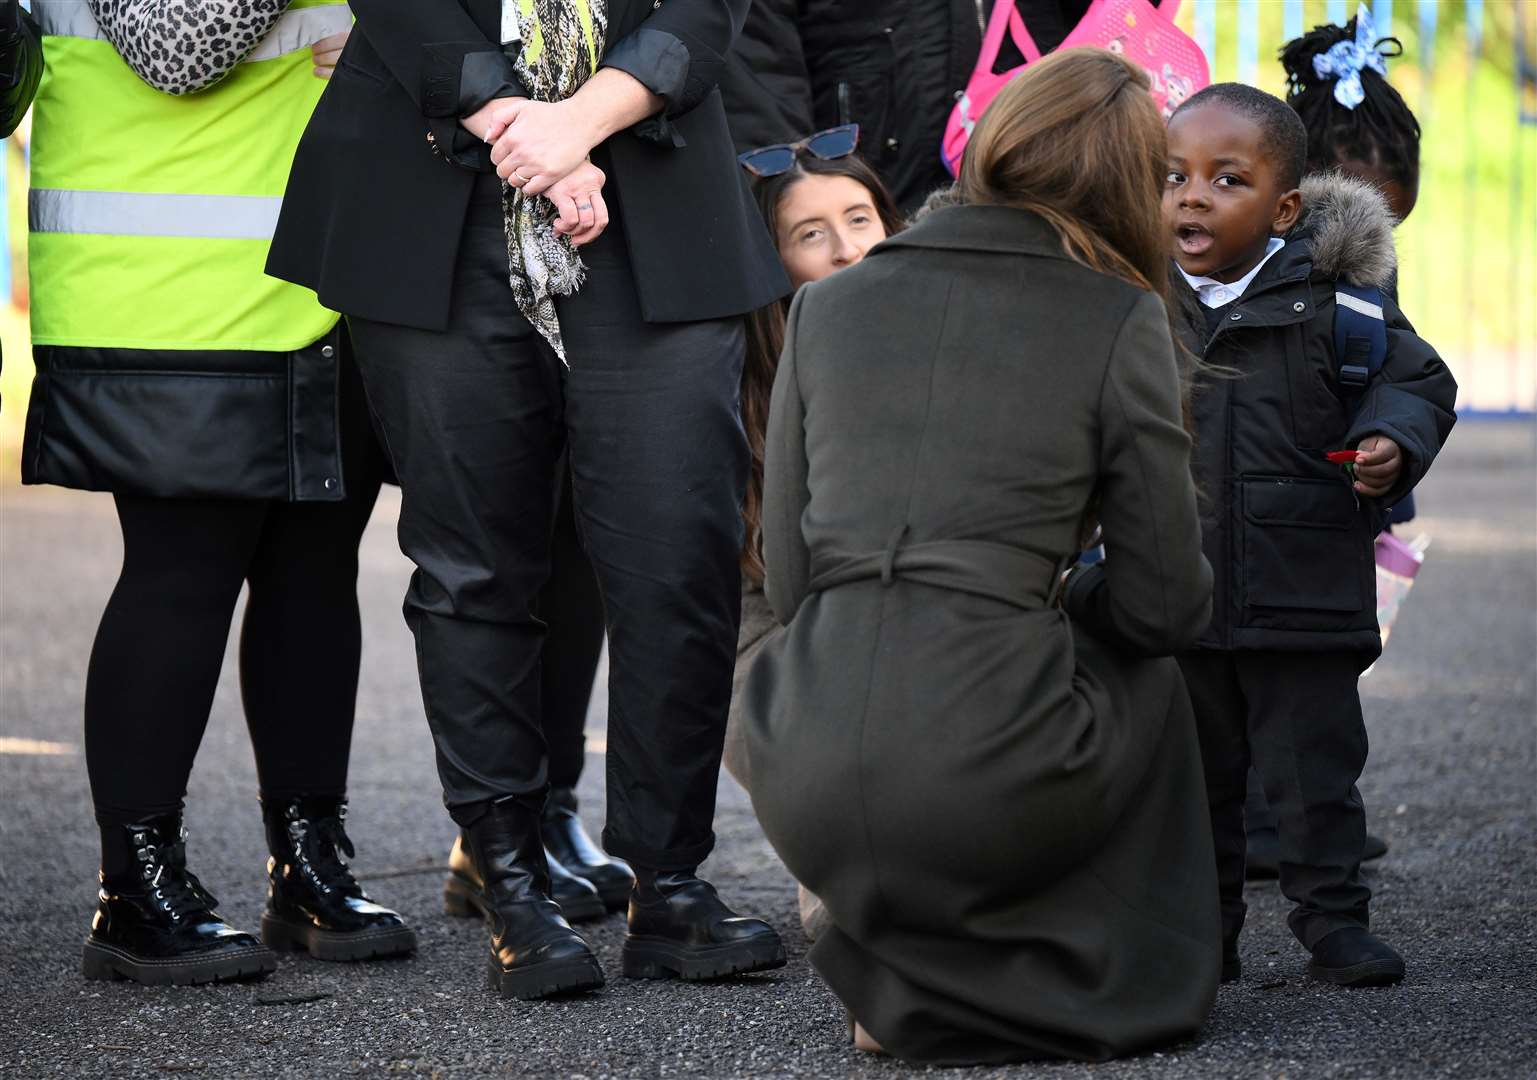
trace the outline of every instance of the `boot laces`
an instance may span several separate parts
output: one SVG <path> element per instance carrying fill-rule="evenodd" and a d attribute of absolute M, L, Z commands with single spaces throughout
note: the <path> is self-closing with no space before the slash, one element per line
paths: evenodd
<path fill-rule="evenodd" d="M 351 872 L 347 859 L 355 855 L 355 849 L 345 830 L 343 816 L 339 815 L 311 819 L 290 817 L 288 829 L 300 870 L 318 890 L 324 893 L 338 892 L 360 895 L 361 889 Z"/>
<path fill-rule="evenodd" d="M 211 910 L 217 905 L 217 901 L 191 872 L 176 867 L 169 861 L 161 858 L 156 845 L 147 843 L 140 850 L 144 864 L 142 872 L 146 888 L 158 907 L 175 922 L 197 912 Z"/>

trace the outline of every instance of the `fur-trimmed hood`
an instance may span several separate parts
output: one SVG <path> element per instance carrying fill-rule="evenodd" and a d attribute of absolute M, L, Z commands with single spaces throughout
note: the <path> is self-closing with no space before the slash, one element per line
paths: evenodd
<path fill-rule="evenodd" d="M 954 183 L 934 189 L 912 213 L 905 224 L 909 227 L 917 224 L 935 211 L 950 206 L 961 205 L 962 201 L 959 193 L 958 184 Z"/>
<path fill-rule="evenodd" d="M 1369 183 L 1335 172 L 1315 174 L 1304 179 L 1301 186 L 1303 205 L 1301 217 L 1286 238 L 1290 241 L 1307 240 L 1315 272 L 1330 278 L 1341 278 L 1358 287 L 1389 288 L 1396 274 L 1396 250 L 1393 237 L 1394 219 L 1382 194 Z"/>

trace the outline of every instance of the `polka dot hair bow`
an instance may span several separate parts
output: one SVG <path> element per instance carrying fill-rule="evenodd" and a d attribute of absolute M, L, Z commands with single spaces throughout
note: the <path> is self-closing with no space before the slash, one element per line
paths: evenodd
<path fill-rule="evenodd" d="M 1355 40 L 1338 42 L 1326 52 L 1313 58 L 1314 73 L 1321 79 L 1335 78 L 1336 82 L 1333 93 L 1335 100 L 1345 107 L 1353 110 L 1364 100 L 1365 94 L 1361 79 L 1361 72 L 1368 67 L 1386 78 L 1387 72 L 1384 54 L 1379 48 L 1381 39 L 1377 38 L 1374 24 L 1369 9 L 1363 4 L 1357 10 Z"/>

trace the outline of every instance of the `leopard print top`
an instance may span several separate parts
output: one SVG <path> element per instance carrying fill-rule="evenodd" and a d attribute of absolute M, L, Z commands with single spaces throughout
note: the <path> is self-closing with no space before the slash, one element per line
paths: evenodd
<path fill-rule="evenodd" d="M 206 88 L 228 75 L 264 38 L 288 6 L 290 0 L 89 0 L 90 9 L 103 33 L 138 76 L 154 89 L 174 95 L 189 94 Z"/>

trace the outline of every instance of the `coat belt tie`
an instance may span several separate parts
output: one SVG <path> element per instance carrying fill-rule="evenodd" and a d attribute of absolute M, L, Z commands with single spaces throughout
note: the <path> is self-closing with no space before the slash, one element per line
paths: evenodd
<path fill-rule="evenodd" d="M 1045 609 L 1055 597 L 1060 573 L 1069 559 L 1060 564 L 1024 549 L 989 541 L 941 540 L 904 545 L 900 542 L 908 529 L 904 526 L 894 532 L 885 550 L 854 554 L 833 552 L 814 557 L 809 592 L 818 592 L 859 581 L 879 579 L 885 587 L 899 579 L 990 598 L 1027 610 Z"/>

